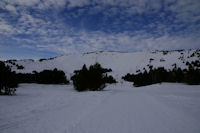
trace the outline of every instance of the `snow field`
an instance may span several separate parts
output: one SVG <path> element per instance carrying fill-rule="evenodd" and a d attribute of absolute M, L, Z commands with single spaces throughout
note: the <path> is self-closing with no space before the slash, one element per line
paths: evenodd
<path fill-rule="evenodd" d="M 134 133 L 132 132 L 141 133 L 200 133 L 200 86 L 192 86 L 181 84 L 166 83 L 136 88 L 129 83 L 125 82 L 123 83 L 119 83 L 115 85 L 110 85 L 105 88 L 105 91 L 97 92 L 75 92 L 72 85 L 50 85 L 28 84 L 20 84 L 20 86 L 17 90 L 17 96 L 0 96 L 0 133 L 42 133 L 46 132 L 51 133 L 117 133 Z"/>

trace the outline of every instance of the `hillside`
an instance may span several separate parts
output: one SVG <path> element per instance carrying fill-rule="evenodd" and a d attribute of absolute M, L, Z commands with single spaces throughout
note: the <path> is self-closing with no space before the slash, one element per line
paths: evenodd
<path fill-rule="evenodd" d="M 168 71 L 170 68 L 170 70 L 174 68 L 174 64 L 176 64 L 176 67 L 179 67 L 183 69 L 187 69 L 189 67 L 185 64 L 188 62 L 197 61 L 195 60 L 200 60 L 200 50 L 196 49 L 198 50 L 185 50 L 169 51 L 139 52 L 128 53 L 112 52 L 97 52 L 82 54 L 76 54 L 66 55 L 48 59 L 32 60 L 14 60 L 6 61 L 7 63 L 12 69 L 14 71 L 22 73 L 32 73 L 32 71 L 41 71 L 45 69 L 52 69 L 57 68 L 64 71 L 68 77 L 72 77 L 73 71 L 79 69 L 85 64 L 88 66 L 97 62 L 99 62 L 103 67 L 108 68 L 112 68 L 113 72 L 109 74 L 113 75 L 117 80 L 120 80 L 122 76 L 123 76 L 128 73 L 136 73 L 137 69 L 143 71 L 143 67 L 144 68 L 148 71 L 150 64 L 154 68 L 161 67 L 165 67 Z M 16 67 L 22 66 L 25 68 L 21 69 Z"/>

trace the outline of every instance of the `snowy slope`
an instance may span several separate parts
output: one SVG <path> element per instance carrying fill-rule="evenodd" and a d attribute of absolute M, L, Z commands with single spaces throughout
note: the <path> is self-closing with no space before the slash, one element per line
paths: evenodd
<path fill-rule="evenodd" d="M 199 133 L 200 131 L 200 86 L 192 86 L 181 84 L 174 84 L 170 83 L 158 84 L 144 87 L 134 88 L 130 83 L 117 83 L 119 84 L 107 86 L 104 91 L 98 92 L 76 92 L 71 85 L 52 85 L 30 84 L 20 84 L 20 86 L 17 90 L 17 96 L 0 96 L 0 132 L 3 133 Z"/>
<path fill-rule="evenodd" d="M 167 51 L 141 52 L 126 53 L 114 52 L 96 52 L 84 54 L 74 54 L 57 57 L 49 60 L 45 60 L 41 61 L 37 60 L 36 61 L 32 60 L 19 60 L 15 62 L 15 63 L 19 65 L 23 65 L 25 68 L 22 70 L 18 70 L 15 65 L 8 63 L 7 64 L 11 66 L 13 71 L 25 73 L 30 73 L 35 70 L 37 71 L 41 71 L 45 69 L 52 69 L 57 68 L 63 70 L 67 75 L 69 78 L 73 73 L 73 71 L 79 69 L 85 64 L 88 66 L 95 63 L 95 62 L 99 62 L 102 66 L 108 68 L 112 68 L 113 72 L 111 74 L 116 78 L 119 80 L 123 76 L 128 73 L 136 73 L 137 69 L 142 71 L 145 67 L 148 71 L 148 65 L 152 65 L 155 68 L 162 66 L 163 66 L 167 69 L 171 69 L 174 67 L 171 65 L 175 64 L 183 69 L 188 68 L 186 65 L 187 60 L 189 62 L 197 60 L 200 60 L 200 50 L 183 50 L 181 51 L 171 51 L 165 52 Z"/>

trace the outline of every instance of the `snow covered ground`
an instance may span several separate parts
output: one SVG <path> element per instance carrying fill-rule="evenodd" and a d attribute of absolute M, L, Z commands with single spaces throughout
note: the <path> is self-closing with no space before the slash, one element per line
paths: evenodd
<path fill-rule="evenodd" d="M 72 85 L 50 85 L 28 84 L 20 84 L 20 86 L 17 90 L 17 96 L 0 96 L 0 132 L 3 133 L 200 133 L 200 86 L 192 86 L 181 84 L 175 84 L 169 83 L 157 84 L 149 86 L 135 88 L 129 83 L 125 82 L 123 83 L 119 83 L 115 85 L 110 85 L 105 88 L 105 91 L 97 92 L 77 92 L 74 90 Z"/>
<path fill-rule="evenodd" d="M 173 69 L 175 65 L 183 69 L 188 68 L 185 62 L 191 62 L 196 60 L 200 60 L 200 50 L 185 50 L 181 51 L 165 51 L 125 53 L 115 52 L 97 52 L 85 54 L 72 54 L 41 61 L 37 60 L 27 60 L 7 61 L 6 64 L 10 66 L 13 71 L 24 73 L 31 73 L 35 70 L 39 72 L 45 69 L 52 69 L 57 68 L 64 71 L 69 79 L 73 74 L 74 70 L 80 69 L 85 63 L 87 66 L 99 62 L 103 67 L 112 69 L 111 74 L 119 83 L 107 86 L 104 91 L 98 92 L 76 92 L 71 85 L 56 85 L 22 84 L 17 89 L 17 96 L 0 96 L 0 133 L 200 133 L 200 86 L 192 86 L 181 84 L 166 83 L 136 88 L 130 83 L 124 81 L 120 78 L 128 73 L 134 73 L 138 70 L 148 69 L 151 64 L 153 68 L 164 67 L 167 69 Z M 17 69 L 17 65 L 22 65 L 25 69 Z"/>

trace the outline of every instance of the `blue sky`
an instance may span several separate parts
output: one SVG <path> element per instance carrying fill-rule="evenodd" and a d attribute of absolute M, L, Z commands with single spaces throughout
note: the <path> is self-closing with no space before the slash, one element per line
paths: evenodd
<path fill-rule="evenodd" d="M 6 59 L 15 58 L 19 59 L 24 58 L 47 58 L 65 54 L 90 52 L 95 51 L 119 51 L 126 52 L 150 50 L 186 49 L 200 48 L 200 0 L 0 0 L 0 59 Z"/>

